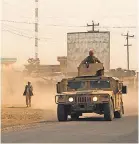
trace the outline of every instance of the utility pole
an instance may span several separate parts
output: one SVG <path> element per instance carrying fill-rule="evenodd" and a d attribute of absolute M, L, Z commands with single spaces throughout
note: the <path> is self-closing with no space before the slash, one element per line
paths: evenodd
<path fill-rule="evenodd" d="M 35 59 L 39 58 L 38 57 L 38 1 L 40 0 L 35 0 Z"/>
<path fill-rule="evenodd" d="M 95 26 L 99 26 L 99 22 L 98 24 L 94 24 L 94 21 L 92 21 L 92 25 L 87 24 L 87 28 L 88 26 L 92 26 L 92 31 L 89 32 L 99 32 L 94 30 Z"/>
<path fill-rule="evenodd" d="M 126 35 L 121 34 L 123 35 L 121 36 L 126 36 L 126 38 L 127 44 L 123 46 L 126 46 L 127 48 L 127 67 L 129 71 L 129 46 L 133 46 L 130 44 L 129 43 L 129 37 L 134 37 L 134 35 L 129 35 L 129 33 L 128 31 Z"/>

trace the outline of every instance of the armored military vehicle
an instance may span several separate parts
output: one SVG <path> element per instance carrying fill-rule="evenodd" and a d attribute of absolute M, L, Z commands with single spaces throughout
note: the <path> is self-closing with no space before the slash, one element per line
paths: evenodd
<path fill-rule="evenodd" d="M 104 71 L 103 64 L 99 63 L 94 63 L 96 64 L 84 64 L 79 67 L 78 68 L 78 76 L 71 78 L 63 79 L 59 82 L 57 84 L 57 94 L 55 97 L 55 101 L 58 106 L 57 107 L 57 116 L 59 121 L 67 121 L 68 115 L 70 115 L 72 120 L 76 120 L 84 113 L 93 113 L 100 114 L 100 115 L 104 114 L 104 119 L 107 121 L 112 121 L 114 117 L 115 118 L 121 118 L 124 113 L 124 107 L 123 103 L 122 94 L 126 94 L 127 90 L 127 87 L 123 85 L 123 82 L 118 79 L 119 78 L 104 76 L 103 73 Z"/>

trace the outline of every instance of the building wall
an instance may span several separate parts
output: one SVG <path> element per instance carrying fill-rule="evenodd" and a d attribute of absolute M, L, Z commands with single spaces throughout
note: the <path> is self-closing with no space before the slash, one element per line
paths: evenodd
<path fill-rule="evenodd" d="M 78 71 L 77 68 L 83 59 L 88 56 L 88 53 L 90 49 L 93 49 L 94 52 L 96 57 L 98 57 L 103 64 L 105 68 L 105 70 L 109 70 L 110 68 L 110 32 L 106 32 L 107 31 L 103 32 L 82 32 L 68 33 L 67 36 L 67 68 L 68 72 L 76 72 Z"/>
<path fill-rule="evenodd" d="M 14 64 L 16 63 L 17 59 L 15 58 L 1 58 L 1 68 L 4 69 L 12 69 Z"/>

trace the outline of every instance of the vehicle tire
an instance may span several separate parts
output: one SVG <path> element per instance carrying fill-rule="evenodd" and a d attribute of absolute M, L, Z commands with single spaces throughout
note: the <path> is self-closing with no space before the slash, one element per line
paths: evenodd
<path fill-rule="evenodd" d="M 122 104 L 122 114 L 124 114 L 124 106 Z"/>
<path fill-rule="evenodd" d="M 75 113 L 76 114 L 71 114 L 71 119 L 74 120 L 78 120 L 79 119 L 79 115 Z"/>
<path fill-rule="evenodd" d="M 105 104 L 104 105 L 104 119 L 107 121 L 112 121 L 114 117 L 113 103 L 111 99 L 110 102 Z"/>
<path fill-rule="evenodd" d="M 67 121 L 68 116 L 65 105 L 59 104 L 58 103 L 57 112 L 58 121 Z"/>
<path fill-rule="evenodd" d="M 115 111 L 114 113 L 114 117 L 117 118 L 122 118 L 123 111 L 123 107 L 121 103 L 120 110 L 119 111 Z"/>

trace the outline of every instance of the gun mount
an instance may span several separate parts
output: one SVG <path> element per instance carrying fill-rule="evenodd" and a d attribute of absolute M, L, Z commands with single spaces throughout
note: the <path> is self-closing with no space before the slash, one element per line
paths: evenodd
<path fill-rule="evenodd" d="M 102 63 L 94 63 L 90 64 L 83 64 L 78 67 L 78 76 L 103 76 L 104 74 L 104 68 Z"/>

